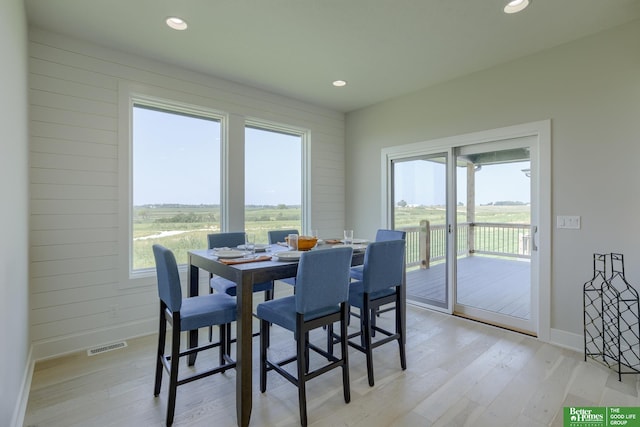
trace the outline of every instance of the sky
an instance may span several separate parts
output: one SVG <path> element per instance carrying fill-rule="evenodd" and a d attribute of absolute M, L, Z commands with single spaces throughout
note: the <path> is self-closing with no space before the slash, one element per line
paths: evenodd
<path fill-rule="evenodd" d="M 429 206 L 446 205 L 446 175 L 444 163 L 434 161 L 412 160 L 395 163 L 394 184 L 394 194 L 396 203 L 402 199 L 410 205 L 422 205 Z M 485 165 L 475 173 L 476 187 L 476 205 L 499 201 L 509 201 L 530 202 L 530 180 L 522 170 L 530 168 L 529 161 L 494 165 Z M 466 204 L 466 168 L 458 168 L 457 175 L 457 199 Z"/>
<path fill-rule="evenodd" d="M 220 173 L 221 148 L 220 143 L 221 127 L 219 121 L 169 113 L 143 108 L 134 108 L 133 149 L 133 201 L 136 206 L 152 204 L 220 204 Z M 301 137 L 254 128 L 245 128 L 245 205 L 301 205 L 302 144 Z M 403 200 L 412 205 L 445 205 L 446 184 L 444 164 L 433 161 L 413 160 L 395 163 L 395 201 Z M 521 171 L 530 167 L 528 161 L 495 165 L 484 165 L 476 174 L 476 204 L 485 204 L 498 201 L 530 202 L 530 179 Z M 466 203 L 466 169 L 458 168 L 458 199 Z"/>
<path fill-rule="evenodd" d="M 142 108 L 134 108 L 133 147 L 133 204 L 139 205 L 172 203 L 181 204 L 220 204 L 220 173 L 220 137 L 221 131 L 219 121 L 185 116 Z M 283 204 L 296 205 L 301 204 L 301 137 L 262 130 L 247 128 L 245 135 L 245 204 L 272 205 Z"/>

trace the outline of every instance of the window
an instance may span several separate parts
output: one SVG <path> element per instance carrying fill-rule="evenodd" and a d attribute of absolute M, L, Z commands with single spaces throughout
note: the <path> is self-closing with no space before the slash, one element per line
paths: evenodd
<path fill-rule="evenodd" d="M 302 201 L 303 175 L 302 169 L 303 135 L 299 133 L 293 133 L 285 130 L 254 126 L 245 126 L 245 230 L 254 236 L 256 243 L 267 243 L 267 231 L 277 229 L 295 229 L 302 230 L 303 205 Z"/>
<path fill-rule="evenodd" d="M 220 230 L 221 128 L 221 118 L 206 112 L 170 106 L 134 101 L 132 115 L 132 159 L 131 254 L 130 263 L 131 271 L 138 272 L 154 268 L 155 264 L 151 246 L 157 242 L 174 251 L 178 264 L 186 264 L 188 250 L 206 247 L 206 234 Z"/>

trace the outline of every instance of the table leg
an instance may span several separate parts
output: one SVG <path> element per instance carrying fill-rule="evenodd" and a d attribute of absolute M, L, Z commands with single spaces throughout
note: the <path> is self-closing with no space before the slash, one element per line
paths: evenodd
<path fill-rule="evenodd" d="M 403 272 L 402 285 L 400 289 L 400 293 L 402 317 L 401 327 L 403 332 L 403 345 L 406 345 L 406 267 Z"/>
<path fill-rule="evenodd" d="M 236 394 L 237 420 L 238 426 L 248 426 L 250 420 L 252 404 L 252 337 L 253 281 L 251 273 L 246 273 L 241 275 L 236 281 L 238 285 L 237 298 L 238 313 L 237 322 L 237 353 L 236 376 Z"/>

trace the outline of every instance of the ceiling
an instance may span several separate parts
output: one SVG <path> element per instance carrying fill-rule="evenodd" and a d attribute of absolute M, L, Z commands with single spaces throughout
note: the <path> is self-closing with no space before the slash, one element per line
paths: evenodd
<path fill-rule="evenodd" d="M 507 15 L 502 12 L 506 0 L 24 0 L 30 25 L 143 56 L 344 112 L 351 111 L 506 62 L 640 18 L 640 0 L 533 0 L 529 8 L 519 14 Z M 188 31 L 179 32 L 169 29 L 164 23 L 165 17 L 178 15 L 189 23 Z M 337 79 L 347 80 L 348 86 L 336 89 L 330 83 Z"/>

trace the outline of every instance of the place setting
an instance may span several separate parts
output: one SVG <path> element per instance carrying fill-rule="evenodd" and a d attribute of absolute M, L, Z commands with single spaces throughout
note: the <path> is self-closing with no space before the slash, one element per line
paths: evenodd
<path fill-rule="evenodd" d="M 279 261 L 291 262 L 292 261 L 299 261 L 299 260 L 303 252 L 305 251 L 293 250 L 286 251 L 281 251 L 273 254 Z"/>
<path fill-rule="evenodd" d="M 348 246 L 352 247 L 354 252 L 358 252 L 366 250 L 369 240 L 365 239 L 357 238 L 353 238 L 354 234 L 353 230 L 344 230 L 344 235 L 343 239 L 326 239 L 325 242 L 335 248 Z"/>
<path fill-rule="evenodd" d="M 289 249 L 274 253 L 274 255 L 279 261 L 290 262 L 299 260 L 303 252 L 311 250 L 318 244 L 317 232 L 312 232 L 313 236 L 308 236 L 293 234 L 289 234 L 285 239 L 286 247 Z"/>
<path fill-rule="evenodd" d="M 258 262 L 271 260 L 272 257 L 268 255 L 256 255 L 256 252 L 261 252 L 265 253 L 270 245 L 260 244 L 256 244 L 253 235 L 246 234 L 245 243 L 237 246 L 237 249 L 229 248 L 213 248 L 213 255 L 217 257 L 219 262 L 229 265 L 239 264 L 253 262 Z"/>

